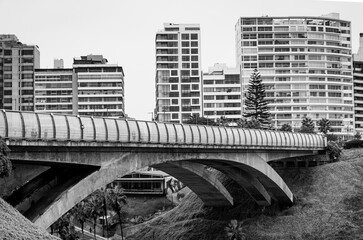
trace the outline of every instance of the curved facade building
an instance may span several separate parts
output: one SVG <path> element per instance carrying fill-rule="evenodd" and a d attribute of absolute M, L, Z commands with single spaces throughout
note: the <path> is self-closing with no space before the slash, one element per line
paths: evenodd
<path fill-rule="evenodd" d="M 340 14 L 331 14 L 321 17 L 252 17 L 240 18 L 236 26 L 236 39 L 237 63 L 241 70 L 242 97 L 247 89 L 249 78 L 253 70 L 257 68 L 261 74 L 266 88 L 266 93 L 274 125 L 278 128 L 283 124 L 288 123 L 295 129 L 299 128 L 304 117 L 309 117 L 315 122 L 323 118 L 329 119 L 334 132 L 349 133 L 354 133 L 354 122 L 351 41 L 351 22 L 338 19 Z"/>

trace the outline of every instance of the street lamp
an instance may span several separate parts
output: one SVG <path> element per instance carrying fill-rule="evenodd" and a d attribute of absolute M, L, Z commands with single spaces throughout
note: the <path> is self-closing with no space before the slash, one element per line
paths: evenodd
<path fill-rule="evenodd" d="M 154 113 L 152 112 L 148 112 L 148 114 L 151 114 L 151 121 L 154 121 Z"/>

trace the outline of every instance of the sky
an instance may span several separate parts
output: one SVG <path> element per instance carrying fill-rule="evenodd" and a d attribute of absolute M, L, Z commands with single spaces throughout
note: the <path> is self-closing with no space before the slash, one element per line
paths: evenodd
<path fill-rule="evenodd" d="M 333 12 L 340 13 L 340 19 L 352 21 L 352 47 L 353 53 L 357 53 L 359 41 L 359 33 L 363 33 L 363 0 L 345 1 L 307 0 L 302 1 L 290 0 L 255 0 L 251 1 L 233 0 L 116 0 L 0 0 L 0 34 L 15 34 L 23 44 L 38 45 L 40 50 L 41 68 L 52 68 L 54 58 L 63 59 L 66 67 L 72 67 L 73 58 L 90 54 L 100 54 L 107 58 L 109 63 L 122 66 L 125 74 L 125 112 L 131 117 L 138 119 L 151 120 L 151 113 L 155 106 L 155 33 L 163 28 L 163 23 L 196 23 L 201 25 L 201 52 L 202 70 L 206 71 L 216 63 L 225 63 L 230 67 L 235 67 L 235 25 L 239 17 L 259 17 L 267 15 L 271 17 L 284 16 L 319 16 Z"/>

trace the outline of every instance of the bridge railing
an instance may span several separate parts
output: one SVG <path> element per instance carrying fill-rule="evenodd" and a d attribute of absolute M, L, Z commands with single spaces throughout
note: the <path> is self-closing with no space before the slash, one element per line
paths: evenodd
<path fill-rule="evenodd" d="M 61 115 L 44 113 L 24 112 L 8 111 L 2 110 L 0 113 L 0 136 L 7 139 L 14 140 L 21 139 L 31 141 L 87 141 L 108 142 L 131 143 L 159 144 L 221 146 L 250 147 L 256 146 L 260 147 L 299 148 L 320 150 L 325 149 L 327 143 L 326 138 L 321 135 L 252 129 L 247 129 L 228 127 L 221 127 L 197 125 L 130 120 L 69 115 Z"/>

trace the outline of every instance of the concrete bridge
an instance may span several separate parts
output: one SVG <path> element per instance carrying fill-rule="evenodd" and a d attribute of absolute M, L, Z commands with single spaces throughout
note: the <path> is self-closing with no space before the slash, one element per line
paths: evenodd
<path fill-rule="evenodd" d="M 46 228 L 88 195 L 119 177 L 139 169 L 150 166 L 166 172 L 180 180 L 197 194 L 206 206 L 231 206 L 236 201 L 216 175 L 223 173 L 240 185 L 259 205 L 269 206 L 272 200 L 288 205 L 293 204 L 293 194 L 269 163 L 283 162 L 324 153 L 327 143 L 325 138 L 319 135 L 220 127 L 176 124 L 106 118 L 81 117 L 72 115 L 45 114 L 28 112 L 0 111 L 0 135 L 11 149 L 10 158 L 15 166 L 15 170 L 9 178 L 0 181 L 0 194 L 33 222 L 42 227 Z"/>

